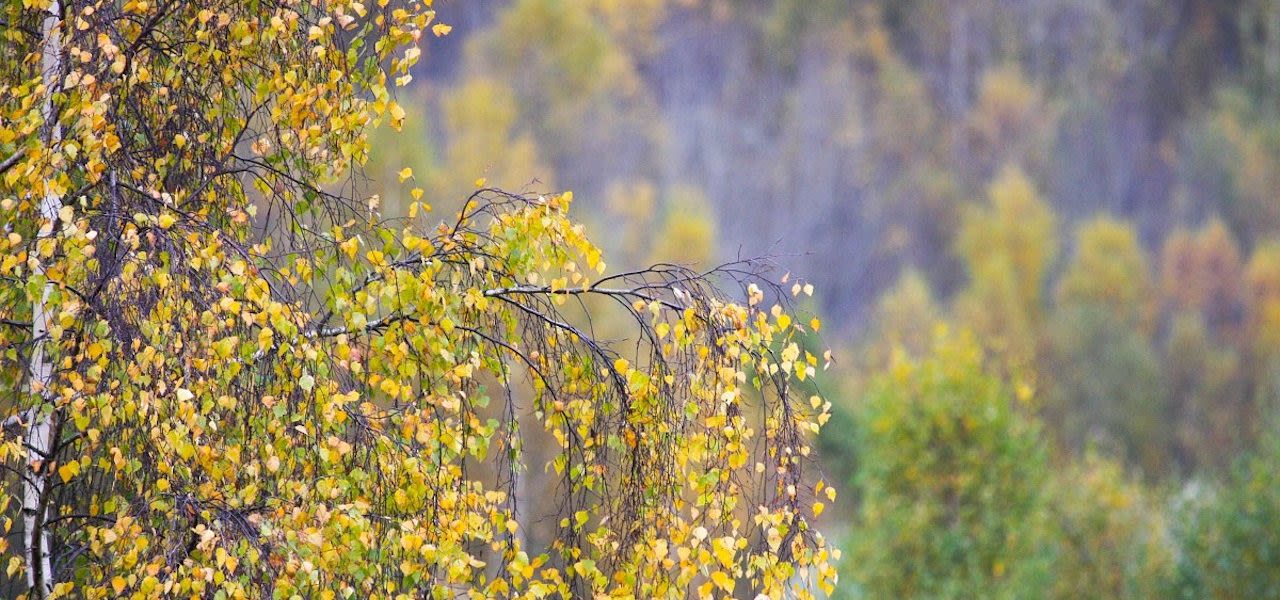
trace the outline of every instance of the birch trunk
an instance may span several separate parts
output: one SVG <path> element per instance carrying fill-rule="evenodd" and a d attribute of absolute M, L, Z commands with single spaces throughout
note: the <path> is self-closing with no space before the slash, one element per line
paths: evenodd
<path fill-rule="evenodd" d="M 47 497 L 52 446 L 53 416 L 50 405 L 53 396 L 49 389 L 53 374 L 53 365 L 47 349 L 51 308 L 49 304 L 54 284 L 46 282 L 39 301 L 34 304 L 32 312 L 32 335 L 33 347 L 29 365 L 31 393 L 42 399 L 28 411 L 26 439 L 28 454 L 27 472 L 23 482 L 23 507 L 26 572 L 30 598 L 43 599 L 50 595 L 54 586 L 50 553 L 50 537 L 44 526 L 47 521 Z M 55 0 L 49 8 L 50 13 L 43 22 L 42 68 L 46 99 L 42 109 L 47 127 L 46 147 L 52 148 L 61 142 L 61 129 L 57 122 L 52 98 L 62 72 L 60 23 L 61 19 L 61 2 Z M 40 205 L 42 225 L 37 236 L 37 249 L 40 241 L 54 235 L 62 200 L 53 191 L 47 191 Z M 33 273 L 43 277 L 46 269 L 36 250 Z"/>

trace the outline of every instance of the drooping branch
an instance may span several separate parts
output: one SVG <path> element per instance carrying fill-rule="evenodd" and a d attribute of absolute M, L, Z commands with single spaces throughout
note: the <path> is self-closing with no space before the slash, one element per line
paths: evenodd
<path fill-rule="evenodd" d="M 738 531 L 760 509 L 791 543 L 802 502 L 780 490 L 800 482 L 798 469 L 777 470 L 798 440 L 791 359 L 779 359 L 768 345 L 795 345 L 778 314 L 733 303 L 753 269 L 734 264 L 704 274 L 671 264 L 607 275 L 600 253 L 569 215 L 569 194 L 539 197 L 479 189 L 451 222 L 382 219 L 342 171 L 365 154 L 359 132 L 392 102 L 382 86 L 412 59 L 398 53 L 429 28 L 432 16 L 422 3 L 264 2 L 255 8 L 238 3 L 123 7 L 107 3 L 64 32 L 63 46 L 80 48 L 75 66 L 98 80 L 60 93 L 68 143 L 31 144 L 10 175 L 48 156 L 60 191 L 18 225 L 36 265 L 57 281 L 52 295 L 39 296 L 44 279 L 3 314 L 40 335 L 6 337 L 57 361 L 30 381 L 50 380 L 9 426 L 54 425 L 22 449 L 35 468 L 12 462 L 34 494 L 27 571 L 37 598 L 58 574 L 74 574 L 77 593 L 107 597 L 148 594 L 147 582 L 117 581 L 144 565 L 163 586 L 199 585 L 211 595 L 209 574 L 254 593 L 318 597 L 326 591 L 374 595 L 391 587 L 501 597 L 533 584 L 554 597 L 586 596 L 613 582 L 636 581 L 634 596 L 661 596 L 648 581 L 686 592 L 707 576 L 665 564 L 650 543 L 695 548 L 689 540 L 766 535 Z M 786 580 L 790 550 L 735 542 L 725 568 L 761 582 Z M 522 453 L 527 434 L 549 439 L 545 465 Z M 555 535 L 549 544 L 523 532 L 545 517 Z M 395 37 L 388 41 L 363 39 L 366 24 Z M 40 564 L 51 537 L 59 550 L 51 565 Z M 524 467 L 548 486 L 519 485 Z M 797 562 L 822 554 L 815 541 L 805 545 Z M 741 402 L 758 402 L 762 413 L 745 416 Z M 30 283 L 40 269 L 13 278 Z"/>

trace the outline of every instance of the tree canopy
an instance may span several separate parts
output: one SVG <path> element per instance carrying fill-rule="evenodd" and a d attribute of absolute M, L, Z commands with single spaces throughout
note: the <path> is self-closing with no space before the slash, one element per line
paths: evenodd
<path fill-rule="evenodd" d="M 5 229 L 0 294 L 0 397 L 8 416 L 0 457 L 8 482 L 6 533 L 7 574 L 22 597 L 386 598 L 443 597 L 727 596 L 806 597 L 835 585 L 834 552 L 810 523 L 835 492 L 803 469 L 830 405 L 805 385 L 827 361 L 802 349 L 798 341 L 820 325 L 795 316 L 789 302 L 812 286 L 766 279 L 759 261 L 736 262 L 699 272 L 671 265 L 614 273 L 568 212 L 573 194 L 519 195 L 477 185 L 456 214 L 437 216 L 412 187 L 406 219 L 385 219 L 357 175 L 369 152 L 368 130 L 383 120 L 399 129 L 406 116 L 393 91 L 408 82 L 423 39 L 447 34 L 428 1 L 186 2 L 36 0 L 5 3 L 0 88 L 0 201 Z M 554 515 L 522 512 L 519 479 L 529 469 L 545 469 L 558 477 Z M 603 299 L 632 322 L 630 339 L 616 344 L 595 335 L 588 297 Z M 546 430 L 557 450 L 547 464 L 529 464 L 521 448 L 526 429 Z M 547 517 L 556 523 L 557 539 L 546 549 L 525 545 L 521 528 Z M 406 168 L 398 178 L 410 188 L 416 176 Z"/>

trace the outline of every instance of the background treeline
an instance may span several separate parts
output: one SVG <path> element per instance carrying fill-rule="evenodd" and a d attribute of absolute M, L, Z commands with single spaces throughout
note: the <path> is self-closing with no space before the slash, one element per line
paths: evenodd
<path fill-rule="evenodd" d="M 466 0 L 440 7 L 454 32 L 430 45 L 410 103 L 420 114 L 410 138 L 375 145 L 369 186 L 396 179 L 407 165 L 433 201 L 447 208 L 474 188 L 477 177 L 511 189 L 576 191 L 578 216 L 628 265 L 666 259 L 710 267 L 722 259 L 766 254 L 812 283 L 839 365 L 823 384 L 837 391 L 837 418 L 823 441 L 827 474 L 853 487 L 823 516 L 849 533 L 848 590 L 874 597 L 1280 597 L 1280 542 L 1271 537 L 1279 501 L 1280 445 L 1273 434 L 1280 391 L 1280 1 L 1259 0 Z M 408 202 L 390 188 L 382 201 L 391 210 Z"/>
<path fill-rule="evenodd" d="M 911 358 L 899 351 L 885 370 L 871 378 L 841 437 L 856 459 L 852 481 L 859 500 L 853 512 L 841 598 L 1280 598 L 1280 539 L 1273 524 L 1280 518 L 1280 437 L 1273 431 L 1220 477 L 1153 486 L 1126 471 L 1125 465 L 1092 448 L 1073 458 L 1054 453 L 1045 440 L 1054 437 L 1028 407 L 1033 396 L 1025 389 L 1011 386 L 971 336 L 940 326 L 922 357 Z"/>

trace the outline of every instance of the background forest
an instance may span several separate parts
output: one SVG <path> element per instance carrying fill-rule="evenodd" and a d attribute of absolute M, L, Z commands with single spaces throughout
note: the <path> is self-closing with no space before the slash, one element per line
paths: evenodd
<path fill-rule="evenodd" d="M 820 439 L 826 474 L 847 488 L 823 516 L 846 548 L 840 593 L 853 597 L 1280 597 L 1280 439 L 1273 433 L 1280 390 L 1280 2 L 1271 0 L 469 0 L 437 3 L 451 34 L 431 41 L 403 103 L 413 114 L 408 135 L 375 140 L 367 183 L 392 213 L 409 205 L 394 183 L 412 177 L 441 208 L 450 208 L 483 178 L 490 185 L 525 191 L 575 190 L 575 211 L 622 267 L 666 260 L 706 268 L 736 257 L 765 255 L 815 289 L 812 300 L 837 363 L 820 381 L 835 401 L 835 417 Z"/>

